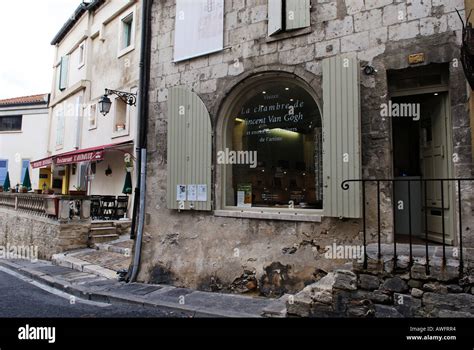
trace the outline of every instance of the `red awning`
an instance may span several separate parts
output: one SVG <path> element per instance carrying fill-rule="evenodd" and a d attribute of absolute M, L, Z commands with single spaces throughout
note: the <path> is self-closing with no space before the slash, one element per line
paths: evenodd
<path fill-rule="evenodd" d="M 67 152 L 65 153 L 56 155 L 36 161 L 31 163 L 33 168 L 38 168 L 47 166 L 53 163 L 57 165 L 66 165 L 78 163 L 83 162 L 96 161 L 103 160 L 106 149 L 107 150 L 119 148 L 123 146 L 131 145 L 134 142 L 130 141 L 125 142 L 105 145 Z"/>
<path fill-rule="evenodd" d="M 31 165 L 33 169 L 45 167 L 51 165 L 53 162 L 53 157 L 49 157 L 42 159 L 32 162 L 31 161 Z"/>

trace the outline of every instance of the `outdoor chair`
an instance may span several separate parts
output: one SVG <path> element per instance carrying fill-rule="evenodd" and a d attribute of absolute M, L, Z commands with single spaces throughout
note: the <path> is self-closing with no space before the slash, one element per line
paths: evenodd
<path fill-rule="evenodd" d="M 101 198 L 100 215 L 101 219 L 106 220 L 114 220 L 116 216 L 116 208 L 117 210 L 116 201 L 116 197 L 114 196 L 102 196 Z"/>
<path fill-rule="evenodd" d="M 101 196 L 91 196 L 91 216 L 92 220 L 96 220 L 101 219 L 100 214 L 101 200 Z"/>
<path fill-rule="evenodd" d="M 128 203 L 129 199 L 128 196 L 118 196 L 117 198 L 116 215 L 116 219 L 118 220 L 122 218 L 127 214 L 128 208 Z"/>

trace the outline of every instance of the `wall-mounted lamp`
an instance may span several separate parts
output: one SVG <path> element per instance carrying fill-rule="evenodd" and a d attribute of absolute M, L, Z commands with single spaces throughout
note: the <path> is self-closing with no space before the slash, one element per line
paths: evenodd
<path fill-rule="evenodd" d="M 113 94 L 119 97 L 122 101 L 128 105 L 132 106 L 136 106 L 137 94 L 120 91 L 115 90 L 105 89 L 105 93 L 99 101 L 99 111 L 102 115 L 106 116 L 110 111 L 112 103 L 108 96 Z"/>

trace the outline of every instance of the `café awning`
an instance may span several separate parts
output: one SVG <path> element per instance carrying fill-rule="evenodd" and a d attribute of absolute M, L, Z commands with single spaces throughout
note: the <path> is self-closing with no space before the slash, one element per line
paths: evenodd
<path fill-rule="evenodd" d="M 46 167 L 52 164 L 53 162 L 53 157 L 48 157 L 46 158 L 31 162 L 30 164 L 34 169 L 39 168 Z"/>
<path fill-rule="evenodd" d="M 35 161 L 31 162 L 31 166 L 34 168 L 39 168 L 48 166 L 54 163 L 56 165 L 67 165 L 84 162 L 95 161 L 99 161 L 104 159 L 105 151 L 113 149 L 119 149 L 125 146 L 131 146 L 133 143 L 133 141 L 121 142 L 123 143 L 109 144 L 100 146 L 77 150 L 56 155 Z"/>

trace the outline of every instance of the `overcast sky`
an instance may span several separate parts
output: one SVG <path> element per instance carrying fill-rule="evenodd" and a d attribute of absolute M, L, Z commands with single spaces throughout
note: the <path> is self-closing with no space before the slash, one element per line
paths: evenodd
<path fill-rule="evenodd" d="M 52 68 L 54 56 L 54 47 L 49 44 L 55 35 L 82 1 L 78 0 L 17 0 L 5 2 L 0 23 L 1 42 L 0 65 L 0 99 L 30 95 L 49 92 L 52 84 Z"/>

